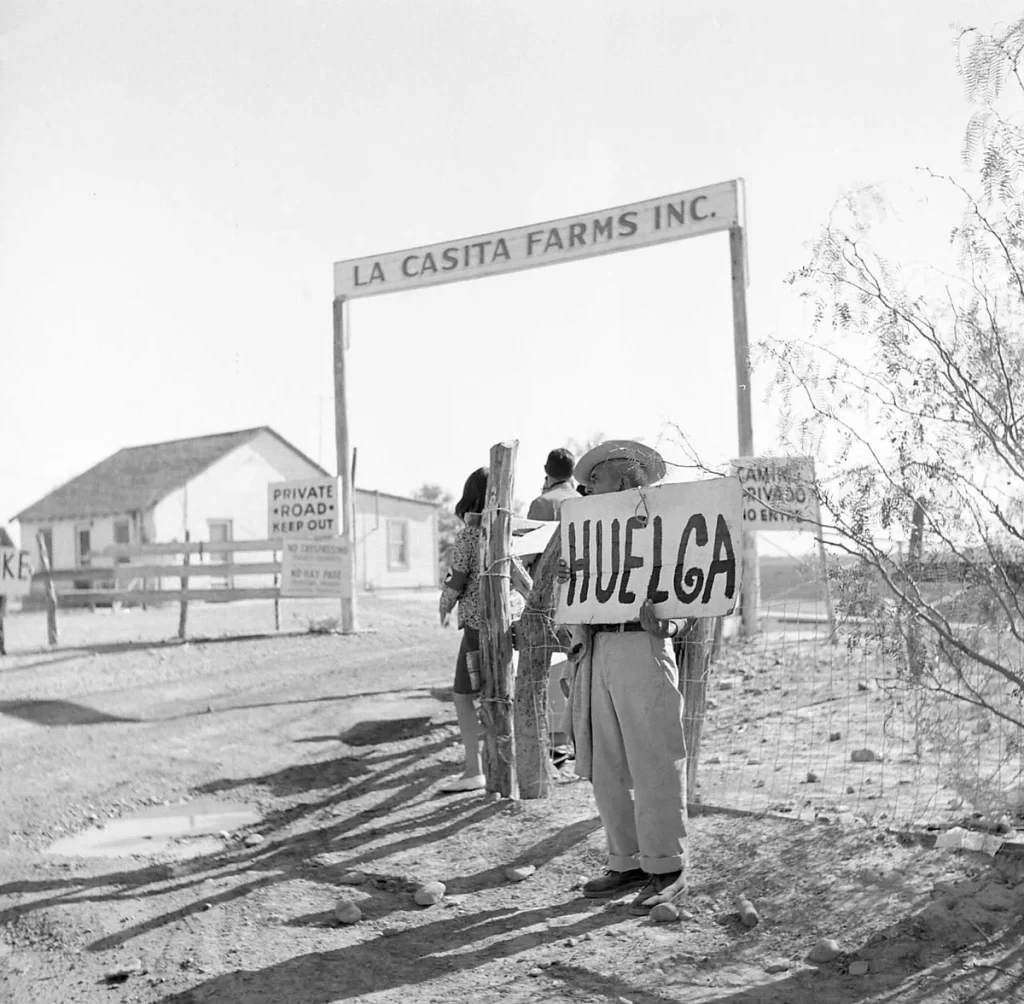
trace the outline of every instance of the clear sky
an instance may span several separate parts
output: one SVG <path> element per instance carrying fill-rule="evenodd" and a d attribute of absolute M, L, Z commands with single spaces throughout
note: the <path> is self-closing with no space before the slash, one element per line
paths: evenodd
<path fill-rule="evenodd" d="M 913 203 L 942 235 L 957 221 L 915 188 L 915 167 L 962 173 L 958 153 L 968 112 L 954 66 L 950 22 L 991 25 L 1019 15 L 1019 3 L 958 0 L 713 0 L 244 0 L 0 0 L 0 426 L 0 521 L 120 447 L 267 424 L 333 471 L 332 262 L 582 213 L 742 176 L 747 181 L 751 338 L 798 333 L 801 317 L 784 282 L 838 197 L 853 185 L 875 181 L 914 193 Z M 352 303 L 350 418 L 360 486 L 407 494 L 426 481 L 456 490 L 498 439 L 520 440 L 517 497 L 534 495 L 548 448 L 598 433 L 661 442 L 668 460 L 684 459 L 666 426 L 679 425 L 711 464 L 737 452 L 727 237 L 719 234 L 588 261 Z M 754 374 L 755 442 L 760 451 L 774 446 L 773 413 Z"/>

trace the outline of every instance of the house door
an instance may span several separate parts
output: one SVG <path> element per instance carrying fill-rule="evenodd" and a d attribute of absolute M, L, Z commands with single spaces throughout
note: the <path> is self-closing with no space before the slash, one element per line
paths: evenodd
<path fill-rule="evenodd" d="M 233 537 L 233 530 L 232 519 L 218 519 L 208 521 L 209 537 L 210 543 L 231 541 Z M 210 576 L 210 588 L 232 589 L 232 578 L 229 574 L 222 577 Z M 210 564 L 231 564 L 232 552 L 211 552 L 209 558 Z"/>
<path fill-rule="evenodd" d="M 81 527 L 76 530 L 76 566 L 82 568 L 88 568 L 91 564 L 91 529 L 87 527 Z"/>
<path fill-rule="evenodd" d="M 75 563 L 77 568 L 86 569 L 92 565 L 91 537 L 91 528 L 79 526 L 75 531 Z M 94 587 L 92 580 L 88 578 L 74 580 L 74 588 L 80 590 L 88 590 Z"/>

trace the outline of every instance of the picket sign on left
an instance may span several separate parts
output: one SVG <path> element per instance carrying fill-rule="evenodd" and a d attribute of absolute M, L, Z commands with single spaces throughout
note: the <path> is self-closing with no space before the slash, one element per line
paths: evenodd
<path fill-rule="evenodd" d="M 26 596 L 30 593 L 33 570 L 30 552 L 12 547 L 0 547 L 0 596 Z"/>

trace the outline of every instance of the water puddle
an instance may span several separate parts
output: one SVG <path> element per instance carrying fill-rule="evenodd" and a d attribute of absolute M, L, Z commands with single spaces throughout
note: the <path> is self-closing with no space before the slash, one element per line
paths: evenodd
<path fill-rule="evenodd" d="M 76 857 L 122 857 L 138 855 L 184 858 L 217 851 L 223 847 L 223 841 L 214 836 L 222 831 L 230 831 L 260 822 L 260 814 L 245 804 L 224 802 L 207 797 L 182 804 L 151 806 L 58 841 L 48 848 L 48 853 Z"/>

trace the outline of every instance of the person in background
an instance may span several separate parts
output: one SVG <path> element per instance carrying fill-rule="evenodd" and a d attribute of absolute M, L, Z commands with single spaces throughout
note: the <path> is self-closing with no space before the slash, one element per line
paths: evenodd
<path fill-rule="evenodd" d="M 567 448 L 556 448 L 549 452 L 544 467 L 545 476 L 542 494 L 532 501 L 527 512 L 527 519 L 552 522 L 560 519 L 561 508 L 564 501 L 578 497 L 572 478 L 576 457 Z M 527 610 L 533 615 L 550 620 L 553 616 L 555 601 L 555 575 L 557 556 L 548 555 L 549 573 L 541 576 L 542 555 L 538 554 L 524 560 L 525 569 L 535 580 L 534 588 L 527 600 Z M 556 767 L 562 766 L 570 756 L 564 734 L 556 726 L 564 715 L 565 699 L 557 679 L 553 679 L 549 691 L 550 720 L 549 725 L 551 740 L 550 756 Z M 543 644 L 557 654 L 565 651 L 564 645 L 558 645 L 552 630 L 534 632 L 543 639 Z"/>
<path fill-rule="evenodd" d="M 479 661 L 481 618 L 480 595 L 480 567 L 481 517 L 486 501 L 488 474 L 487 468 L 478 468 L 466 479 L 462 495 L 455 507 L 455 513 L 464 522 L 455 539 L 451 566 L 444 580 L 439 605 L 441 626 L 447 626 L 453 608 L 458 604 L 458 625 L 463 634 L 457 657 L 453 691 L 460 733 L 465 752 L 464 769 L 461 776 L 443 785 L 439 791 L 449 793 L 482 790 L 485 786 L 480 757 L 480 730 L 475 700 L 480 688 Z M 523 610 L 523 598 L 513 589 L 510 598 L 512 619 L 517 620 Z"/>
<path fill-rule="evenodd" d="M 556 625 L 558 561 L 561 555 L 560 535 L 556 532 L 531 567 L 532 587 L 528 595 L 517 633 L 520 651 L 527 654 L 528 664 L 532 664 L 535 658 L 530 654 L 539 651 L 548 654 L 548 715 L 549 757 L 557 769 L 563 767 L 572 756 L 562 725 L 566 707 L 566 690 L 560 678 L 562 666 L 569 648 L 570 632 Z"/>
<path fill-rule="evenodd" d="M 575 457 L 567 448 L 557 448 L 549 453 L 544 467 L 545 475 L 543 493 L 532 501 L 526 517 L 533 520 L 556 521 L 560 518 L 561 505 L 567 499 L 575 497 L 576 493 L 572 483 L 573 472 L 575 465 Z"/>
<path fill-rule="evenodd" d="M 575 625 L 569 657 L 569 693 L 565 727 L 576 750 L 576 775 L 590 780 L 608 844 L 608 863 L 606 873 L 583 884 L 583 894 L 590 898 L 613 897 L 629 889 L 641 888 L 630 908 L 634 914 L 646 914 L 657 902 L 666 902 L 686 892 L 686 753 L 682 722 L 683 705 L 672 642 L 686 622 L 658 618 L 649 599 L 640 608 L 639 623 Z M 579 460 L 574 475 L 594 496 L 649 486 L 665 476 L 666 464 L 657 452 L 639 443 L 619 440 L 600 444 Z M 559 559 L 558 582 L 567 582 L 571 576 L 567 561 Z"/>

